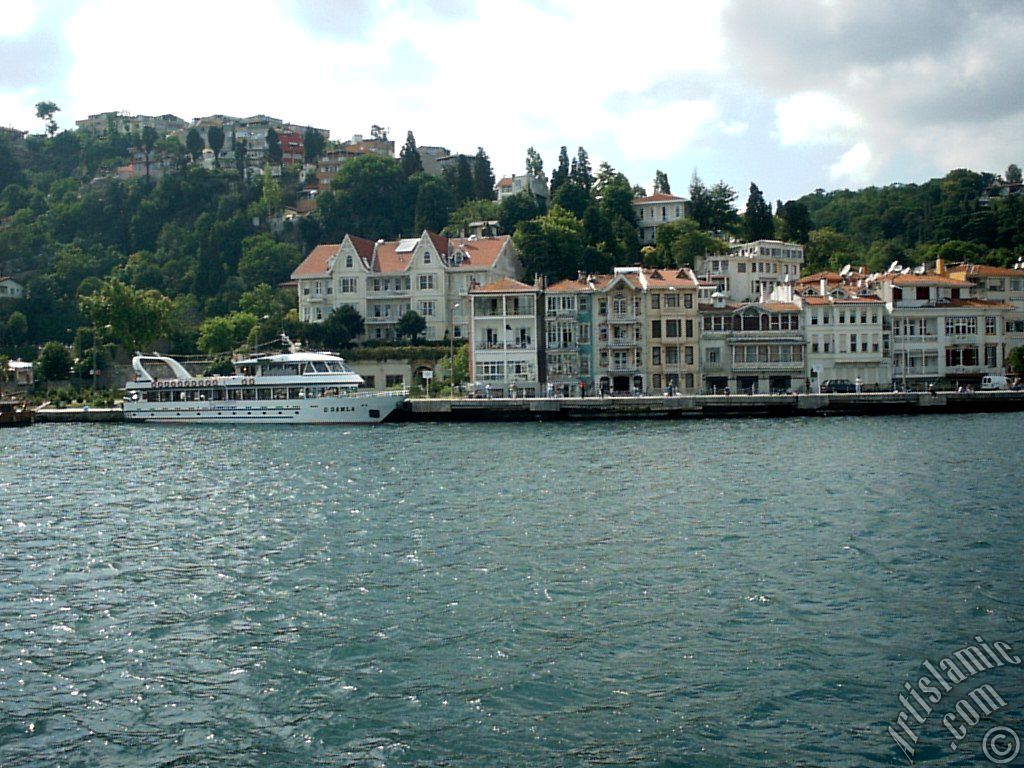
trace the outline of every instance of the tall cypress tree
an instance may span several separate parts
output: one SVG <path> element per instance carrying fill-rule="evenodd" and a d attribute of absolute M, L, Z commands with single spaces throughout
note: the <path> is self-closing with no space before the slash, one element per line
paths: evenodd
<path fill-rule="evenodd" d="M 552 196 L 569 178 L 570 170 L 570 165 L 566 146 L 562 146 L 560 150 L 558 161 L 558 166 L 552 174 L 550 188 Z"/>
<path fill-rule="evenodd" d="M 410 129 L 407 134 L 407 139 L 400 153 L 400 163 L 404 174 L 407 178 L 414 173 L 423 171 L 423 166 L 421 157 L 418 151 L 413 133 Z"/>
<path fill-rule="evenodd" d="M 489 158 L 482 147 L 478 147 L 478 151 L 474 157 L 473 168 L 474 198 L 479 199 L 489 200 L 494 198 L 495 178 Z"/>
<path fill-rule="evenodd" d="M 574 158 L 572 170 L 570 174 L 570 178 L 582 187 L 589 192 L 592 188 L 594 184 L 594 178 L 588 154 L 583 147 L 579 147 L 576 158 Z"/>
<path fill-rule="evenodd" d="M 747 241 L 752 241 L 762 239 L 774 239 L 775 230 L 771 207 L 765 200 L 763 194 L 756 184 L 751 183 L 747 204 L 744 216 L 744 230 Z"/>

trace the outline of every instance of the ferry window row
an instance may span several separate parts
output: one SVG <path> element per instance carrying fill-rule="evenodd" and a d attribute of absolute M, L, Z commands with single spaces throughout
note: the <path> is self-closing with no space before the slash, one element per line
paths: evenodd
<path fill-rule="evenodd" d="M 261 387 L 257 388 L 235 388 L 189 389 L 179 390 L 162 388 L 147 390 L 144 394 L 144 400 L 148 402 L 163 402 L 240 401 L 260 401 L 283 400 L 312 399 L 324 397 L 336 397 L 349 394 L 354 390 L 349 388 L 329 387 Z"/>

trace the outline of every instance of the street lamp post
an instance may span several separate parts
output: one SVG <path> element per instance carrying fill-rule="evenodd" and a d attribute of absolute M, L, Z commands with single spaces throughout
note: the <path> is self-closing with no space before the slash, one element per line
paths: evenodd
<path fill-rule="evenodd" d="M 455 377 L 454 372 L 454 350 L 455 310 L 460 307 L 460 303 L 455 303 L 451 306 L 450 313 L 450 332 L 449 336 L 450 344 L 450 396 L 454 398 Z"/>

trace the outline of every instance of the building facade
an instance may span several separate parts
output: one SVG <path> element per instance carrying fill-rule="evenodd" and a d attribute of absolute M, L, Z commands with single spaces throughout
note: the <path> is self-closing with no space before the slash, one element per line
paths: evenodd
<path fill-rule="evenodd" d="M 548 181 L 545 176 L 525 175 L 513 175 L 509 177 L 504 177 L 498 181 L 495 187 L 497 203 L 501 203 L 510 196 L 526 192 L 531 195 L 536 202 L 546 207 L 549 199 Z"/>
<path fill-rule="evenodd" d="M 675 392 L 694 392 L 699 385 L 699 333 L 698 284 L 692 272 L 685 269 L 658 270 L 635 267 L 617 267 L 611 275 L 579 275 L 575 280 L 564 280 L 549 287 L 544 296 L 546 344 L 545 353 L 548 380 L 557 391 L 577 393 L 581 382 L 585 392 L 655 394 L 668 390 Z"/>
<path fill-rule="evenodd" d="M 24 289 L 22 285 L 10 277 L 0 276 L 0 299 L 22 299 L 24 296 Z"/>
<path fill-rule="evenodd" d="M 803 245 L 773 240 L 759 240 L 754 242 L 733 244 L 725 254 L 709 254 L 696 259 L 696 272 L 703 279 L 716 284 L 717 291 L 723 294 L 727 300 L 742 303 L 756 302 L 766 298 L 776 286 L 786 282 L 796 282 L 799 277 L 804 260 Z"/>
<path fill-rule="evenodd" d="M 471 382 L 478 394 L 483 389 L 494 397 L 515 396 L 533 397 L 545 392 L 543 344 L 543 315 L 540 309 L 541 287 L 528 285 L 510 278 L 503 278 L 490 284 L 471 287 L 469 295 L 471 311 L 469 366 Z"/>
<path fill-rule="evenodd" d="M 684 198 L 662 193 L 657 193 L 650 196 L 633 198 L 632 206 L 637 218 L 640 241 L 641 245 L 653 245 L 655 241 L 657 228 L 663 224 L 674 222 L 687 217 L 689 202 Z"/>
<path fill-rule="evenodd" d="M 808 388 L 808 381 L 801 307 L 797 303 L 772 301 L 740 303 L 728 302 L 722 292 L 715 292 L 711 304 L 702 304 L 700 309 L 702 324 L 700 347 L 703 391 L 710 394 L 733 393 L 748 393 L 805 392 Z"/>
<path fill-rule="evenodd" d="M 299 318 L 306 322 L 321 322 L 338 307 L 350 305 L 364 318 L 366 340 L 394 341 L 398 339 L 397 322 L 407 311 L 414 310 L 426 320 L 426 339 L 441 340 L 453 334 L 455 339 L 467 337 L 469 329 L 469 290 L 474 285 L 487 285 L 503 277 L 518 278 L 521 271 L 518 255 L 510 237 L 476 238 L 449 238 L 425 231 L 419 238 L 374 242 L 348 234 L 341 243 L 316 246 L 293 273 L 291 278 L 297 282 Z"/>

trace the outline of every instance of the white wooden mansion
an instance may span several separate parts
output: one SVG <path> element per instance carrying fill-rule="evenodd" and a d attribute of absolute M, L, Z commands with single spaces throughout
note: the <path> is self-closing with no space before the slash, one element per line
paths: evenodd
<path fill-rule="evenodd" d="M 424 230 L 420 237 L 389 241 L 372 241 L 347 234 L 340 244 L 322 244 L 313 249 L 291 276 L 297 284 L 299 318 L 306 322 L 322 322 L 337 308 L 347 305 L 357 310 L 364 319 L 366 340 L 393 341 L 397 339 L 397 325 L 401 316 L 412 309 L 425 319 L 427 340 L 442 340 L 452 333 L 456 339 L 467 337 L 469 320 L 468 294 L 471 285 L 485 285 L 503 278 L 518 278 L 521 272 L 520 262 L 510 236 L 451 238 Z"/>

